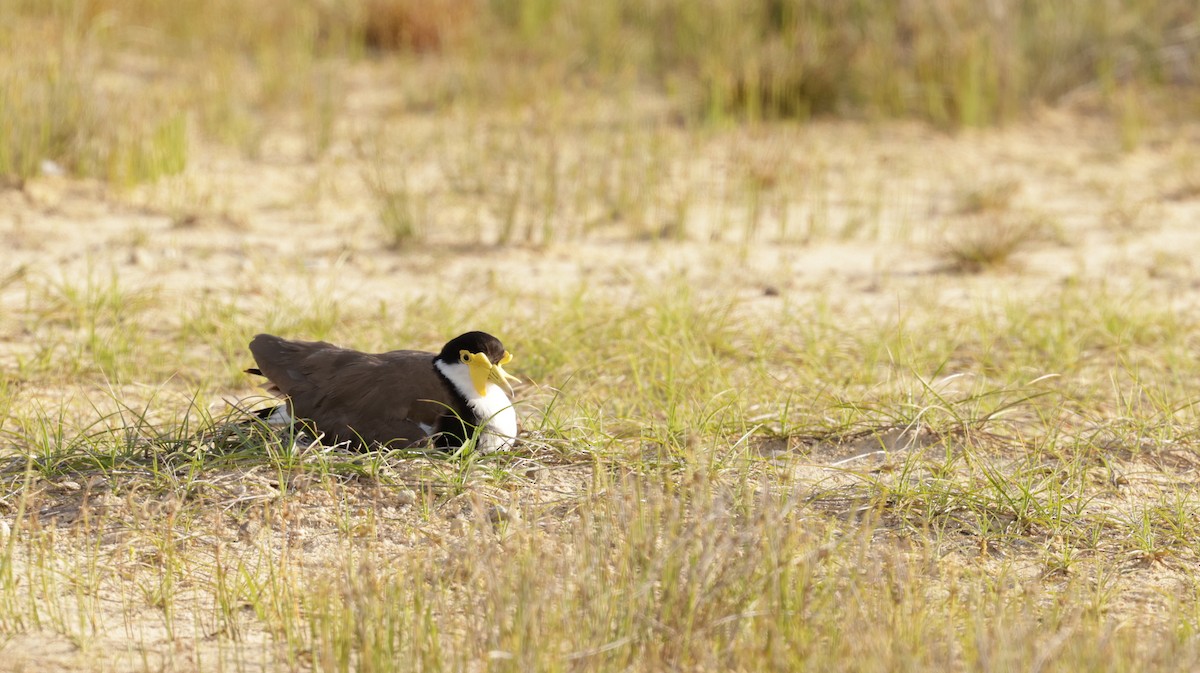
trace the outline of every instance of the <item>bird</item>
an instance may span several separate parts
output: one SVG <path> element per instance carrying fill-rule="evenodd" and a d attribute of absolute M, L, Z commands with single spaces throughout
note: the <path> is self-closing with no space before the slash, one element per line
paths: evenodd
<path fill-rule="evenodd" d="M 518 430 L 510 383 L 520 380 L 503 369 L 513 358 L 498 338 L 482 331 L 470 331 L 449 340 L 438 354 L 416 350 L 395 350 L 374 355 L 319 341 L 291 340 L 268 334 L 257 334 L 248 345 L 257 366 L 244 371 L 269 379 L 271 392 L 285 399 L 287 403 L 258 413 L 272 425 L 290 425 L 299 421 L 316 431 L 327 445 L 345 442 L 356 448 L 410 448 L 429 443 L 441 449 L 458 449 L 476 437 L 476 451 L 489 452 L 512 449 Z"/>

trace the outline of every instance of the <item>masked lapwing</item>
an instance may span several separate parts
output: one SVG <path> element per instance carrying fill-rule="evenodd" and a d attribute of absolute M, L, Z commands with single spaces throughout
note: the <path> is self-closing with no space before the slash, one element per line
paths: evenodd
<path fill-rule="evenodd" d="M 276 393 L 287 401 L 264 417 L 271 423 L 302 423 L 322 436 L 325 444 L 346 442 L 359 447 L 411 447 L 432 441 L 439 448 L 458 448 L 477 435 L 477 449 L 486 452 L 511 448 L 517 434 L 517 419 L 511 399 L 510 380 L 518 381 L 502 367 L 513 358 L 495 336 L 474 330 L 450 340 L 438 354 L 405 349 L 372 355 L 322 342 L 297 341 L 266 334 L 257 334 L 248 346 L 258 366 L 246 372 L 267 377 Z"/>

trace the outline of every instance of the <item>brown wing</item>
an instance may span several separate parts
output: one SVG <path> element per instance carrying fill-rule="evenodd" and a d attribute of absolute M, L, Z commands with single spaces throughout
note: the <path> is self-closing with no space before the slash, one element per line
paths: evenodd
<path fill-rule="evenodd" d="M 402 446 L 412 445 L 426 438 L 453 399 L 433 367 L 434 354 L 418 351 L 396 351 L 380 354 L 369 354 L 338 347 L 325 342 L 294 341 L 260 333 L 249 345 L 259 369 L 289 400 L 294 418 L 310 420 L 329 442 L 347 441 Z"/>

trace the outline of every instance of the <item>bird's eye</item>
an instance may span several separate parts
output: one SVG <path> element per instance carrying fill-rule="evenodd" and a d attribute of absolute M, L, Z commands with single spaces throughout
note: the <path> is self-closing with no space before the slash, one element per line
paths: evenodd
<path fill-rule="evenodd" d="M 471 355 L 468 351 L 464 350 L 460 352 L 460 361 L 464 364 L 468 364 L 471 359 Z"/>

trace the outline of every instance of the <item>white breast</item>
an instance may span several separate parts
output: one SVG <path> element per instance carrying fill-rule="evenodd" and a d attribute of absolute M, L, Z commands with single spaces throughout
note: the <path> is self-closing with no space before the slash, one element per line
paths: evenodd
<path fill-rule="evenodd" d="M 487 396 L 468 398 L 468 404 L 479 417 L 485 420 L 486 425 L 479 439 L 480 449 L 485 452 L 510 449 L 517 435 L 517 418 L 512 403 L 503 389 L 493 383 L 487 383 Z"/>

